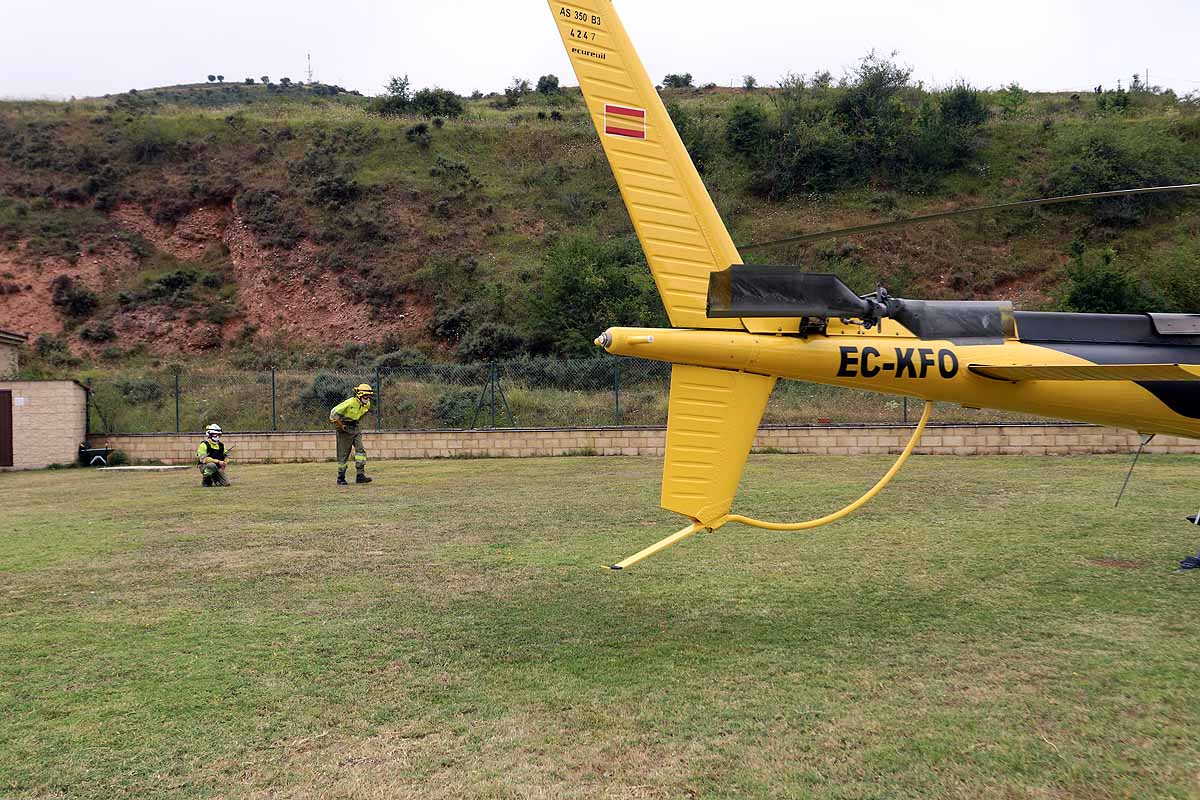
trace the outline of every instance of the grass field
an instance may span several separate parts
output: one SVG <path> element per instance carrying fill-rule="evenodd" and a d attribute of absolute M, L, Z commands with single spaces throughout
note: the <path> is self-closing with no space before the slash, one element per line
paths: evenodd
<path fill-rule="evenodd" d="M 1200 505 L 1198 457 L 1144 457 L 1121 509 L 1111 510 L 1127 458 L 916 458 L 885 494 L 856 518 L 807 534 L 772 534 L 731 528 L 692 540 L 622 575 L 598 570 L 681 526 L 657 506 L 658 460 L 626 458 L 393 462 L 374 465 L 375 484 L 337 490 L 331 464 L 234 468 L 227 490 L 201 490 L 196 474 L 102 474 L 78 470 L 0 475 L 0 795 L 7 798 L 662 798 L 807 797 L 854 798 L 1086 798 L 1200 797 L 1200 576 L 1171 571 L 1200 541 L 1182 519 Z M 853 498 L 885 469 L 888 459 L 752 456 L 738 510 L 776 517 L 823 514 Z"/>

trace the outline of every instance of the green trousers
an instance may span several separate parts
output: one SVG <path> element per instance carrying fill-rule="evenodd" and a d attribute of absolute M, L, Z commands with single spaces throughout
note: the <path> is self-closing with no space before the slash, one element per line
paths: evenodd
<path fill-rule="evenodd" d="M 229 486 L 230 484 L 225 474 L 224 470 L 220 468 L 218 464 L 212 463 L 200 464 L 200 468 L 203 477 L 211 479 L 212 485 L 223 486 Z"/>
<path fill-rule="evenodd" d="M 337 457 L 339 474 L 345 474 L 348 460 L 352 447 L 355 453 L 355 468 L 358 473 L 363 473 L 366 467 L 367 455 L 363 445 L 362 433 L 357 430 L 357 426 L 351 428 L 347 425 L 348 431 L 338 430 L 336 434 L 337 440 Z"/>

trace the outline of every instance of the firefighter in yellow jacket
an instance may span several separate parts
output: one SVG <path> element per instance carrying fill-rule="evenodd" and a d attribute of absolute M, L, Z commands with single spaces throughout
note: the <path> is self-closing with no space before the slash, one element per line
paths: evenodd
<path fill-rule="evenodd" d="M 338 485 L 347 485 L 346 476 L 347 463 L 352 447 L 355 452 L 356 483 L 362 484 L 369 483 L 373 480 L 365 474 L 367 455 L 363 445 L 362 435 L 358 428 L 360 419 L 371 411 L 374 394 L 372 387 L 367 384 L 362 384 L 354 389 L 354 396 L 334 407 L 330 413 L 330 420 L 337 429 L 337 435 Z"/>
<path fill-rule="evenodd" d="M 225 474 L 228 458 L 227 453 L 230 448 L 226 448 L 222 440 L 223 431 L 218 424 L 209 424 L 205 431 L 206 437 L 197 448 L 197 457 L 202 475 L 202 486 L 229 486 L 230 483 Z"/>

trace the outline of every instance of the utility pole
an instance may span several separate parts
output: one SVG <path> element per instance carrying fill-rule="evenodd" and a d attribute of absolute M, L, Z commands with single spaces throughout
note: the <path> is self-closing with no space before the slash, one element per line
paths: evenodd
<path fill-rule="evenodd" d="M 307 53 L 307 81 L 310 85 L 313 81 L 313 74 L 311 60 L 311 53 Z"/>

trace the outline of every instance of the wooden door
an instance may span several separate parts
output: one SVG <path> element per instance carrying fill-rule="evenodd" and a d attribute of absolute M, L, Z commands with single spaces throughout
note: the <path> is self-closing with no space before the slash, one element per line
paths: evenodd
<path fill-rule="evenodd" d="M 13 443 L 12 391 L 7 390 L 0 390 L 0 467 L 12 467 L 14 462 Z"/>

